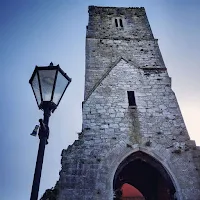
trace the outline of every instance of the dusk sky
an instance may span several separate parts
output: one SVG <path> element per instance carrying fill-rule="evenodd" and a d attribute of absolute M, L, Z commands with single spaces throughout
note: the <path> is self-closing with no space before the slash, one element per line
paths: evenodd
<path fill-rule="evenodd" d="M 56 0 L 0 0 L 0 85 L 1 126 L 0 133 L 0 195 L 1 200 L 26 200 L 30 198 L 31 189 L 35 165 L 39 139 L 31 136 L 30 135 L 34 127 L 43 116 L 42 111 L 39 111 L 30 86 L 28 82 L 35 66 L 45 66 L 52 62 L 56 65 L 59 64 L 64 71 L 72 78 L 72 82 L 65 94 L 58 108 L 50 119 L 50 139 L 46 149 L 39 195 L 41 197 L 45 190 L 54 186 L 59 177 L 61 154 L 62 149 L 66 149 L 77 137 L 77 133 L 81 131 L 82 120 L 81 117 L 81 105 L 83 100 L 84 88 L 85 53 L 85 39 L 86 27 L 88 19 L 88 5 L 127 7 L 145 7 L 150 24 L 155 38 L 157 38 L 167 68 L 172 81 L 172 87 L 176 95 L 189 133 L 192 139 L 199 145 L 200 145 L 200 51 L 200 0 Z"/>

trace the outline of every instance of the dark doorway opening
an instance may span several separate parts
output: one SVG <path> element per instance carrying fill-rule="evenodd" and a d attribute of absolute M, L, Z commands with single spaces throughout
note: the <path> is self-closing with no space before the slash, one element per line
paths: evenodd
<path fill-rule="evenodd" d="M 132 154 L 125 159 L 119 166 L 115 174 L 113 185 L 113 189 L 115 193 L 115 199 L 124 200 L 123 191 L 121 188 L 126 183 L 134 187 L 140 191 L 142 195 L 141 199 L 148 200 L 174 200 L 176 199 L 174 195 L 175 193 L 175 188 L 171 179 L 169 175 L 165 169 L 160 162 L 159 162 L 151 156 L 145 153 L 139 151 Z M 133 195 L 128 198 L 131 200 L 137 200 L 136 196 Z"/>

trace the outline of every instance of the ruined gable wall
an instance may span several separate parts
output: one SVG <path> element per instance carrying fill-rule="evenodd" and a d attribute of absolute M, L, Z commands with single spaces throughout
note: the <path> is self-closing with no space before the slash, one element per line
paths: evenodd
<path fill-rule="evenodd" d="M 158 155 L 159 162 L 167 165 L 176 183 L 177 190 L 181 189 L 180 193 L 185 195 L 185 197 L 198 194 L 197 184 L 199 184 L 198 173 L 192 160 L 194 143 L 191 145 L 175 96 L 170 86 L 170 79 L 164 69 L 157 73 L 150 71 L 145 71 L 136 67 L 131 65 L 122 59 L 110 72 L 101 83 L 97 87 L 83 105 L 83 131 L 80 135 L 78 140 L 67 150 L 63 152 L 61 179 L 60 183 L 65 189 L 61 192 L 62 196 L 67 196 L 73 199 L 77 199 L 81 192 L 86 199 L 112 199 L 112 190 L 113 176 L 118 165 L 126 156 L 137 150 L 144 150 L 151 155 Z M 132 109 L 128 108 L 128 100 L 126 91 L 134 90 L 137 104 L 137 108 Z"/>

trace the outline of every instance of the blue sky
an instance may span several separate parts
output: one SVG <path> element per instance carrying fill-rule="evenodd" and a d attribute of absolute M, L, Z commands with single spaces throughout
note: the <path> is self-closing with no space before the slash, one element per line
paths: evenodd
<path fill-rule="evenodd" d="M 160 49 L 170 76 L 172 77 L 172 87 L 175 92 L 185 120 L 190 135 L 200 146 L 200 128 L 198 125 L 200 117 L 200 55 L 199 51 L 200 41 L 200 29 L 199 25 L 200 17 L 200 1 L 196 0 L 112 0 L 109 1 L 103 0 L 5 0 L 0 0 L 0 67 L 1 71 L 0 75 L 1 113 L 0 118 L 1 122 L 0 137 L 1 135 L 0 146 L 0 192 L 2 200 L 29 200 L 38 146 L 38 138 L 34 138 L 29 135 L 42 116 L 42 112 L 38 110 L 31 88 L 28 82 L 35 66 L 48 65 L 51 61 L 55 64 L 59 64 L 68 75 L 72 78 L 72 82 L 65 94 L 58 108 L 51 117 L 50 122 L 50 135 L 49 144 L 46 149 L 40 191 L 40 196 L 47 188 L 51 188 L 55 183 L 59 176 L 61 151 L 74 141 L 77 137 L 77 132 L 81 131 L 81 103 L 83 100 L 84 84 L 85 54 L 85 35 L 88 16 L 87 7 L 90 5 L 132 7 L 141 6 L 145 7 L 155 38 L 159 39 Z"/>

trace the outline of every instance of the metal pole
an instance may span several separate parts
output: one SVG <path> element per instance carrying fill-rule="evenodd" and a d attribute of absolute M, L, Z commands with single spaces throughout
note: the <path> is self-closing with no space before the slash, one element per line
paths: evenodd
<path fill-rule="evenodd" d="M 36 200 L 38 199 L 38 195 L 40 183 L 42 168 L 44 155 L 45 149 L 46 143 L 47 145 L 47 140 L 49 135 L 49 131 L 48 124 L 51 111 L 48 107 L 44 109 L 44 118 L 43 122 L 40 119 L 40 124 L 39 137 L 40 141 L 38 151 L 37 159 L 35 169 L 34 177 L 32 187 L 31 195 L 30 200 Z M 44 125 L 42 124 L 44 122 Z M 41 127 L 42 126 L 44 127 Z"/>

